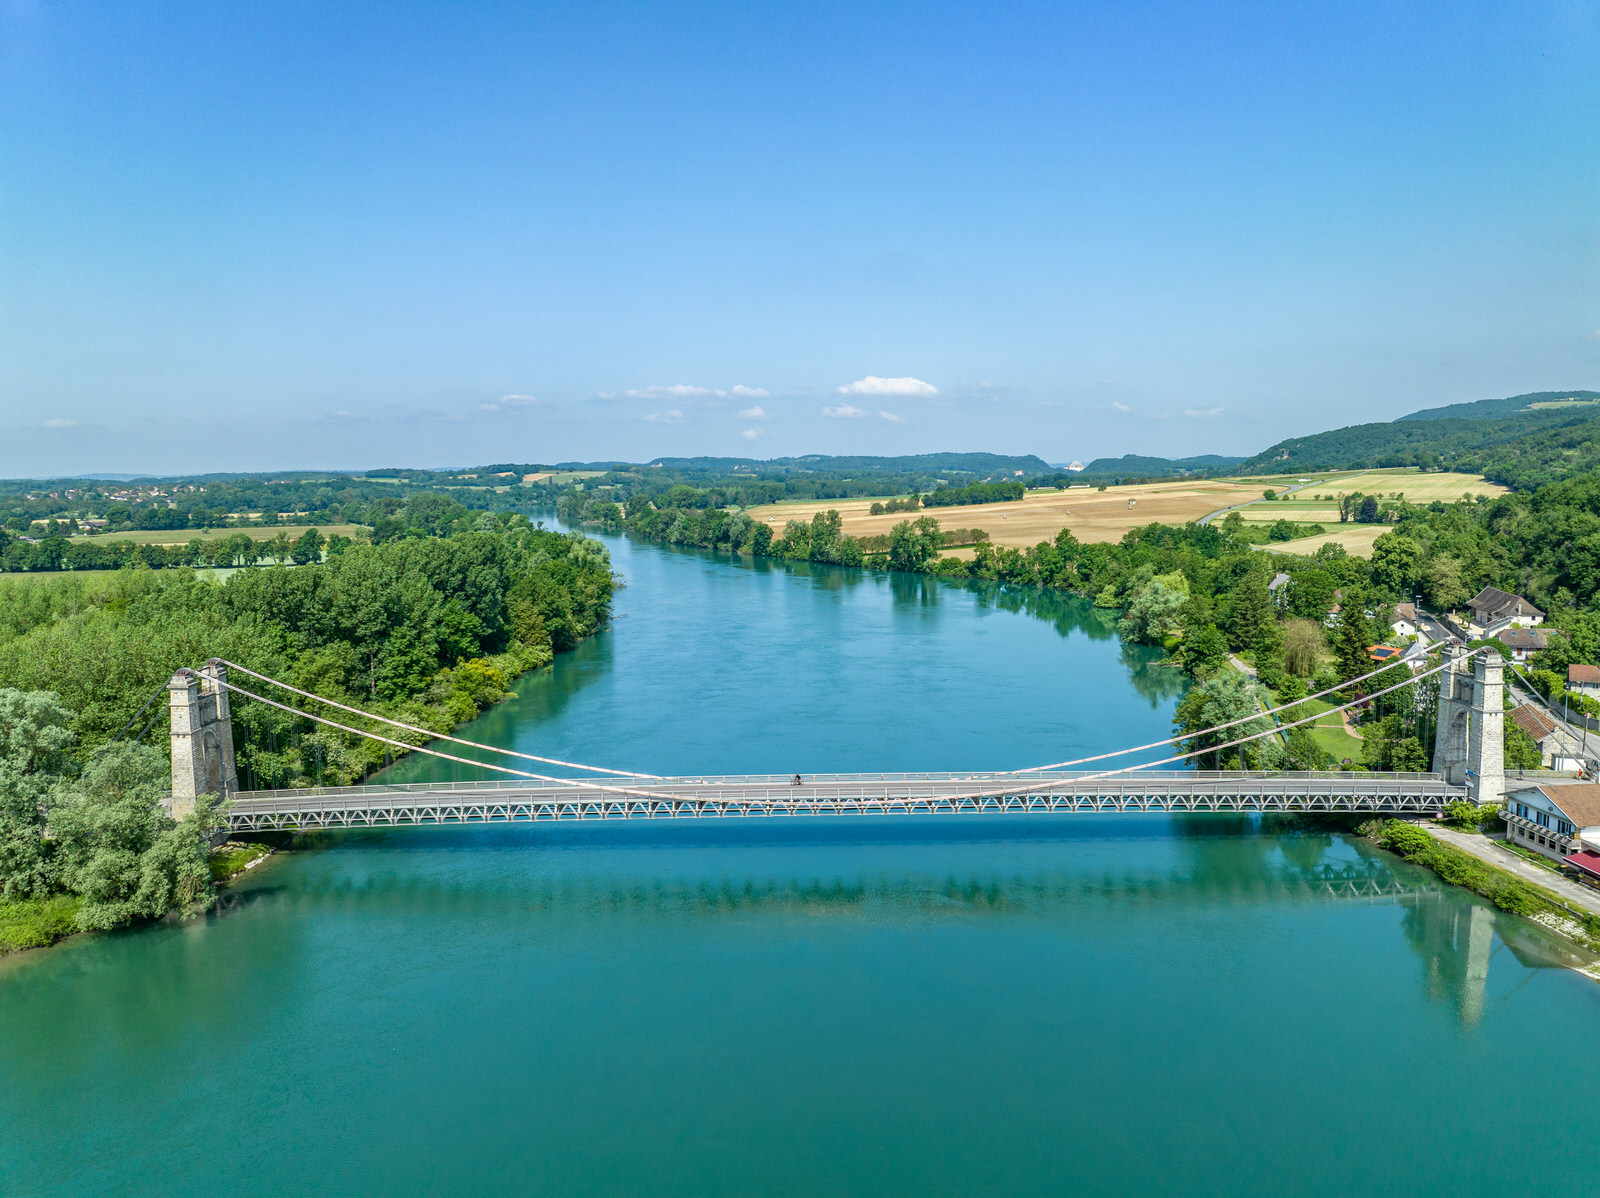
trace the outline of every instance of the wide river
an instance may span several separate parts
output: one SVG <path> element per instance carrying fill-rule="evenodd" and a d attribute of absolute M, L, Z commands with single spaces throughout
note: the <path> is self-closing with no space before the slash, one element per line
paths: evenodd
<path fill-rule="evenodd" d="M 267 864 L 205 920 L 74 941 L 0 966 L 0 1194 L 857 1195 L 1491 1195 L 1572 1192 L 1590 1183 L 1584 1128 L 1600 1109 L 1600 1082 L 1583 1057 L 1600 1021 L 1600 987 L 1566 968 L 1544 934 L 1351 839 L 1227 818 L 1069 816 L 452 827 L 340 835 Z M 525 750 L 662 773 L 1020 768 L 1165 736 L 1181 684 L 1146 651 L 1121 647 L 1104 612 L 1060 595 L 825 569 L 747 563 L 612 541 L 623 589 L 611 629 L 534 677 L 464 734 Z M 395 777 L 445 776 L 420 757 L 396 766 Z"/>

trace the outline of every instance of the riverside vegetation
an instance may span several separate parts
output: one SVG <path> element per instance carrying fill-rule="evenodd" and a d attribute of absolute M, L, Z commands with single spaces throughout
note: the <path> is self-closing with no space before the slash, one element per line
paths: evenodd
<path fill-rule="evenodd" d="M 220 656 L 327 697 L 442 733 L 506 696 L 510 679 L 575 646 L 607 620 L 614 583 L 605 547 L 587 538 L 536 527 L 520 514 L 474 512 L 447 522 L 445 536 L 414 535 L 380 544 L 355 544 L 323 563 L 243 572 L 217 583 L 183 570 L 127 569 L 95 588 L 71 574 L 47 582 L 0 584 L 0 950 L 47 942 L 66 930 L 110 927 L 209 902 L 214 879 L 201 842 L 215 816 L 206 802 L 182 822 L 165 815 L 159 803 L 169 784 L 166 754 L 154 744 L 116 738 L 146 698 L 158 693 L 177 666 Z M 389 747 L 242 699 L 233 706 L 240 784 L 252 788 L 355 783 L 391 758 Z M 390 737 L 421 744 L 425 736 L 386 730 Z M 149 735 L 164 740 L 163 721 Z"/>
<path fill-rule="evenodd" d="M 1369 646 L 1389 639 L 1392 605 L 1419 596 L 1437 611 L 1455 608 L 1486 584 L 1523 594 L 1548 611 L 1552 642 L 1532 663 L 1531 679 L 1549 698 L 1583 708 L 1588 701 L 1564 693 L 1565 667 L 1574 661 L 1600 665 L 1600 473 L 1589 473 L 1527 491 L 1452 503 L 1387 502 L 1381 516 L 1390 530 L 1377 538 L 1370 561 L 1325 544 L 1312 555 L 1265 555 L 1253 549 L 1237 512 L 1215 525 L 1150 525 L 1131 531 L 1117 544 L 1083 544 L 1067 530 L 1026 550 L 979 543 L 969 561 L 943 555 L 945 533 L 931 516 L 909 517 L 873 543 L 845 535 L 837 511 L 818 512 L 810 521 L 790 521 L 778 534 L 746 513 L 719 505 L 724 495 L 687 487 L 562 491 L 557 509 L 567 521 L 658 542 L 810 562 L 972 578 L 1077 591 L 1122 612 L 1120 631 L 1129 639 L 1162 645 L 1195 682 L 1180 708 L 1178 730 L 1185 733 L 1253 713 L 1269 698 L 1288 703 L 1370 671 Z M 1206 765 L 1420 769 L 1432 756 L 1432 684 L 1427 680 L 1375 702 L 1359 714 L 1361 741 L 1345 738 L 1342 754 L 1308 728 L 1202 757 Z M 1537 765 L 1533 744 L 1512 725 L 1507 732 L 1508 766 Z M 1409 677 L 1399 664 L 1392 673 L 1340 691 L 1348 700 Z M 1254 666 L 1259 686 L 1228 666 L 1235 654 Z M 1268 729 L 1265 719 L 1235 735 Z M 1188 749 L 1213 747 L 1196 739 Z"/>

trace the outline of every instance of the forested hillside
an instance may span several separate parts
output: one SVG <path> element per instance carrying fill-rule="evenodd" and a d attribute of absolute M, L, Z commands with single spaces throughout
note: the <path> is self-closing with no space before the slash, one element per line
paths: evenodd
<path fill-rule="evenodd" d="M 1130 453 L 1118 458 L 1097 458 L 1086 465 L 1080 475 L 1083 479 L 1108 477 L 1145 479 L 1223 473 L 1241 464 L 1245 458 L 1216 455 L 1205 455 L 1176 459 L 1142 456 Z"/>
<path fill-rule="evenodd" d="M 1600 393 L 1588 391 L 1538 393 L 1421 411 L 1391 422 L 1363 424 L 1283 441 L 1245 461 L 1237 470 L 1242 474 L 1272 474 L 1406 466 L 1480 473 L 1500 483 L 1523 491 L 1600 466 Z"/>

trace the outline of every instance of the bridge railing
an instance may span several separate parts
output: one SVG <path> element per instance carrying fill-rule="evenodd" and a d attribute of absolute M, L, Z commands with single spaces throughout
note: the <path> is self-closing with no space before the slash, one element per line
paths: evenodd
<path fill-rule="evenodd" d="M 1293 789 L 1332 784 L 1330 789 L 1347 792 L 1408 787 L 1435 791 L 1456 790 L 1441 774 L 1419 772 L 1146 770 L 1111 776 L 1090 771 L 989 774 L 966 772 L 819 773 L 802 775 L 802 787 L 794 787 L 792 774 L 699 775 L 602 784 L 591 778 L 570 778 L 575 785 L 529 780 L 450 781 L 378 784 L 344 787 L 296 788 L 240 792 L 235 798 L 252 802 L 277 800 L 304 801 L 322 798 L 353 800 L 379 796 L 444 794 L 483 795 L 540 793 L 602 796 L 624 790 L 647 792 L 690 792 L 706 797 L 719 790 L 738 791 L 742 797 L 797 797 L 797 792 L 814 794 L 819 790 L 838 792 L 845 788 L 907 785 L 937 788 L 942 785 L 1016 790 L 1040 789 L 1042 785 L 1093 787 L 1098 790 L 1119 791 L 1150 785 L 1205 789 L 1219 786 L 1248 790 L 1282 787 Z"/>

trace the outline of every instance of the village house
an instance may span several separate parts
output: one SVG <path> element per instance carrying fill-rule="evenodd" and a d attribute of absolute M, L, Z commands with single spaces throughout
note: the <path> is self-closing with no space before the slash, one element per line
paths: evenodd
<path fill-rule="evenodd" d="M 1486 587 L 1468 602 L 1469 618 L 1469 631 L 1473 639 L 1487 639 L 1495 636 L 1500 630 L 1511 627 L 1531 628 L 1543 623 L 1545 613 L 1520 596 L 1490 587 Z"/>
<path fill-rule="evenodd" d="M 1513 627 L 1500 630 L 1494 637 L 1509 650 L 1513 661 L 1520 663 L 1526 662 L 1532 655 L 1546 648 L 1549 642 L 1549 634 L 1542 629 Z"/>
<path fill-rule="evenodd" d="M 1585 754 L 1581 736 L 1575 735 L 1548 713 L 1531 704 L 1521 704 L 1509 714 L 1514 724 L 1528 734 L 1539 748 L 1542 768 L 1561 770 L 1581 770 Z"/>
<path fill-rule="evenodd" d="M 1418 637 L 1420 627 L 1417 620 L 1414 603 L 1400 603 L 1395 606 L 1395 617 L 1391 624 L 1391 628 L 1399 637 L 1406 638 Z"/>
<path fill-rule="evenodd" d="M 1504 813 L 1508 840 L 1525 846 L 1548 857 L 1568 863 L 1593 877 L 1600 877 L 1600 855 L 1589 846 L 1600 846 L 1600 783 L 1552 784 L 1547 783 L 1508 790 Z"/>
<path fill-rule="evenodd" d="M 1600 667 L 1584 664 L 1570 664 L 1567 671 L 1567 690 L 1580 695 L 1600 699 Z"/>

